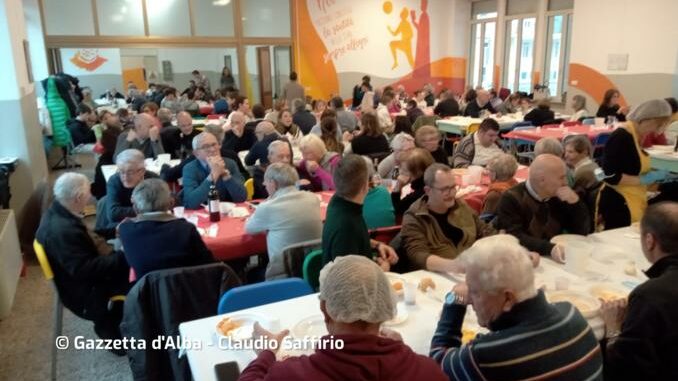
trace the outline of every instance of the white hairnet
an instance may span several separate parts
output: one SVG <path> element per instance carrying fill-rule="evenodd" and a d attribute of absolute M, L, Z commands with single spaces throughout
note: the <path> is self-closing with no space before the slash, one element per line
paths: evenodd
<path fill-rule="evenodd" d="M 335 321 L 345 323 L 352 323 L 358 321 L 363 321 L 371 323 L 379 323 L 390 320 L 396 315 L 396 301 L 390 283 L 379 266 L 364 256 L 351 255 L 339 257 L 329 263 L 322 269 L 319 277 L 320 285 L 320 299 L 325 301 L 327 314 Z"/>

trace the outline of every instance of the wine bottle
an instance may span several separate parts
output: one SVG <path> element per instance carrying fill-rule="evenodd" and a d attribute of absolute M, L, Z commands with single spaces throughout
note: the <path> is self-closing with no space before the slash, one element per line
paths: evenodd
<path fill-rule="evenodd" d="M 214 183 L 211 183 L 208 195 L 208 209 L 211 222 L 216 222 L 220 221 L 220 207 L 219 196 L 218 192 Z"/>

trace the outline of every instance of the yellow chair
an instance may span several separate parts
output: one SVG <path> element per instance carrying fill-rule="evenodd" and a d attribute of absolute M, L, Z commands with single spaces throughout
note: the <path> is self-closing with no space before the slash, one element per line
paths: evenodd
<path fill-rule="evenodd" d="M 61 336 L 63 325 L 63 305 L 61 302 L 56 286 L 53 282 L 55 294 L 54 309 L 54 328 L 51 346 L 51 380 L 56 380 L 57 362 L 57 349 L 55 343 L 57 337 Z M 53 281 L 54 275 L 50 264 L 43 246 L 36 240 L 34 240 L 33 247 L 40 266 L 46 279 Z"/>
<path fill-rule="evenodd" d="M 247 179 L 244 184 L 247 194 L 247 201 L 252 200 L 254 192 L 254 186 L 253 179 L 251 178 L 249 179 Z"/>
<path fill-rule="evenodd" d="M 473 133 L 478 131 L 480 124 L 478 123 L 473 123 L 468 126 L 466 131 L 466 135 L 469 135 Z"/>

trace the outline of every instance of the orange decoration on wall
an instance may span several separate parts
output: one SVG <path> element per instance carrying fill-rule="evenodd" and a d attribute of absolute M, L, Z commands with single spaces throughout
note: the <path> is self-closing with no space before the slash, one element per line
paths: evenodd
<path fill-rule="evenodd" d="M 571 63 L 569 67 L 569 85 L 578 89 L 587 94 L 599 103 L 602 103 L 605 91 L 614 88 L 619 89 L 608 77 L 594 69 L 584 65 L 576 63 Z M 623 107 L 627 106 L 627 103 L 622 93 L 620 93 L 619 105 Z"/>
<path fill-rule="evenodd" d="M 98 54 L 98 49 L 79 49 L 70 60 L 74 65 L 85 70 L 90 71 L 94 71 L 106 62 L 107 60 L 106 58 L 102 57 Z"/>

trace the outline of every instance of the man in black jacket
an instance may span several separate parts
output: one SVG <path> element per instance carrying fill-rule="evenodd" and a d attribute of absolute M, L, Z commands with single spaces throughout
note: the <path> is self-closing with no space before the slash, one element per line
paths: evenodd
<path fill-rule="evenodd" d="M 100 238 L 86 228 L 82 221 L 82 214 L 91 197 L 89 181 L 85 175 L 74 173 L 65 173 L 56 180 L 54 187 L 54 201 L 42 219 L 36 235 L 36 240 L 43 245 L 54 275 L 54 280 L 59 296 L 66 307 L 79 317 L 94 321 L 94 330 L 100 338 L 120 338 L 118 326 L 122 317 L 122 308 L 118 305 L 109 312 L 108 305 L 110 297 L 117 295 L 125 295 L 129 288 L 129 267 L 122 252 L 114 251 Z"/>
<path fill-rule="evenodd" d="M 647 208 L 641 222 L 641 247 L 645 256 L 652 265 L 645 273 L 650 279 L 633 290 L 628 299 L 628 307 L 625 299 L 603 302 L 602 315 L 606 325 L 606 342 L 602 345 L 606 350 L 605 371 L 607 380 L 678 380 L 678 363 L 675 358 L 678 351 L 678 287 L 678 233 L 678 202 L 665 202 L 652 205 Z"/>
<path fill-rule="evenodd" d="M 71 135 L 74 146 L 77 146 L 83 144 L 91 144 L 96 143 L 96 138 L 94 133 L 91 128 L 93 125 L 96 118 L 92 110 L 88 105 L 82 103 L 77 106 L 78 117 L 72 119 L 67 122 L 67 127 Z"/>
<path fill-rule="evenodd" d="M 468 103 L 464 111 L 464 116 L 469 116 L 473 118 L 480 118 L 480 113 L 484 110 L 491 114 L 495 114 L 496 112 L 489 101 L 490 97 L 489 93 L 485 90 L 479 90 L 475 93 L 477 93 L 476 99 Z"/>

